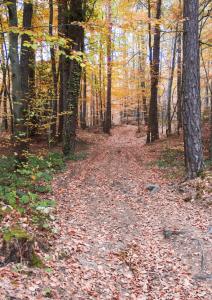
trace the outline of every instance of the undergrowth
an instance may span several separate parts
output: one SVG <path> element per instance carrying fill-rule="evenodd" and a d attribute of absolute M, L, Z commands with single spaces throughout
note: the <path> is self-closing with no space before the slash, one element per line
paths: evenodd
<path fill-rule="evenodd" d="M 165 176 L 168 178 L 173 179 L 181 177 L 183 177 L 185 174 L 184 150 L 181 148 L 165 148 L 161 153 L 160 157 L 159 158 L 156 162 L 157 166 L 161 169 L 165 171 Z M 212 168 L 212 160 L 205 160 L 205 171 L 201 174 L 201 178 L 205 176 L 205 172 L 210 171 Z"/>
<path fill-rule="evenodd" d="M 15 157 L 8 157 L 4 156 L 0 157 L 0 221 L 3 221 L 5 217 L 16 212 L 17 212 L 20 217 L 27 217 L 30 226 L 36 229 L 49 229 L 51 226 L 52 216 L 51 211 L 56 205 L 56 201 L 50 197 L 52 191 L 51 182 L 55 173 L 65 170 L 67 160 L 71 160 L 75 161 L 85 159 L 85 153 L 80 153 L 64 158 L 61 153 L 53 152 L 55 153 L 50 153 L 46 156 L 28 155 L 27 162 L 17 167 L 17 162 Z M 3 226 L 2 230 L 6 229 Z"/>
<path fill-rule="evenodd" d="M 170 171 L 166 172 L 166 176 L 170 178 L 175 178 L 181 176 L 183 176 L 184 172 L 184 153 L 183 149 L 179 148 L 167 148 L 163 150 L 159 158 L 156 162 L 157 166 L 162 169 L 166 171 L 168 170 Z"/>

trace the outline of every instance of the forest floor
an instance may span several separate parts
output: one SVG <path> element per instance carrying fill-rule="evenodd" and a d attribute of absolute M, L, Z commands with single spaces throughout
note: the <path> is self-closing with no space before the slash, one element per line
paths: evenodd
<path fill-rule="evenodd" d="M 212 233 L 211 206 L 204 205 L 197 201 L 185 201 L 179 187 L 179 175 L 176 168 L 160 168 L 156 162 L 160 157 L 162 149 L 169 147 L 172 141 L 164 140 L 149 146 L 145 146 L 145 138 L 136 134 L 136 128 L 132 126 L 116 127 L 109 138 L 101 134 L 83 133 L 82 137 L 90 144 L 85 161 L 69 162 L 66 172 L 56 175 L 53 182 L 53 193 L 58 203 L 55 214 L 54 228 L 56 233 L 50 249 L 43 250 L 43 256 L 48 267 L 44 269 L 31 269 L 24 267 L 18 271 L 12 264 L 0 268 L 0 295 L 1 300 L 12 299 L 17 300 L 21 299 L 40 300 L 48 298 L 65 300 L 78 299 L 163 300 L 180 300 L 211 299 L 212 277 L 212 253 L 211 249 Z M 156 185 L 151 188 L 150 184 Z"/>

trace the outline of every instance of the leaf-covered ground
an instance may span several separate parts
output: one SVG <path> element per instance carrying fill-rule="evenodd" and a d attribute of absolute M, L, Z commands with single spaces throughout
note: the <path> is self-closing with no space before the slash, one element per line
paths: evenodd
<path fill-rule="evenodd" d="M 85 160 L 69 163 L 66 172 L 56 176 L 52 184 L 54 196 L 58 203 L 54 226 L 54 239 L 52 238 L 50 247 L 45 247 L 45 240 L 42 254 L 46 264 L 46 268 L 40 269 L 32 269 L 19 265 L 10 264 L 0 269 L 0 289 L 1 299 L 31 299 L 39 300 L 48 298 L 65 300 L 74 299 L 100 299 L 177 300 L 211 299 L 212 271 L 211 239 L 212 233 L 211 209 L 209 205 L 205 206 L 197 201 L 185 202 L 173 174 L 174 168 L 161 169 L 155 161 L 158 157 L 161 147 L 161 142 L 147 147 L 143 138 L 136 136 L 135 127 L 127 126 L 114 129 L 110 137 L 85 132 L 83 138 L 92 143 Z M 148 184 L 157 184 L 160 188 L 153 192 L 147 190 Z"/>

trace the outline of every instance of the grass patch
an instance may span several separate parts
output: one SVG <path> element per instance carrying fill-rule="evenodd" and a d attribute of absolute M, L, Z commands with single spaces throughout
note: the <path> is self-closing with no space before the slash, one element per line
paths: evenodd
<path fill-rule="evenodd" d="M 170 172 L 166 172 L 166 176 L 169 178 L 175 178 L 181 176 L 183 176 L 184 172 L 184 150 L 183 150 L 180 148 L 167 148 L 162 151 L 162 152 L 159 159 L 156 162 L 157 166 L 161 169 L 166 170 L 170 169 Z"/>
<path fill-rule="evenodd" d="M 212 159 L 209 159 L 205 161 L 205 163 L 206 169 L 210 169 L 208 170 L 212 169 Z"/>
<path fill-rule="evenodd" d="M 158 161 L 157 160 L 157 165 L 161 168 L 177 167 L 181 167 L 184 166 L 184 151 L 181 149 L 176 148 L 170 149 L 166 148 L 168 149 L 163 150 L 161 155 Z"/>
<path fill-rule="evenodd" d="M 79 153 L 72 154 L 68 156 L 65 157 L 66 160 L 69 161 L 67 160 L 75 161 L 79 161 L 83 160 L 87 158 L 87 153 L 83 152 L 79 152 Z"/>

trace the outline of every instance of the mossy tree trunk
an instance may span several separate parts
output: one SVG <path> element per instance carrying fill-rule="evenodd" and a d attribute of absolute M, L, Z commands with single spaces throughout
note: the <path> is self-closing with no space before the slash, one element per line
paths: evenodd
<path fill-rule="evenodd" d="M 66 48 L 66 56 L 63 60 L 63 77 L 62 81 L 63 87 L 63 114 L 64 112 L 63 121 L 63 151 L 64 155 L 69 155 L 75 151 L 76 141 L 76 132 L 78 117 L 78 100 L 80 89 L 80 82 L 82 70 L 81 65 L 80 58 L 70 58 L 70 55 L 77 54 L 77 52 L 82 52 L 84 49 L 84 28 L 80 23 L 85 20 L 85 13 L 83 7 L 83 0 L 72 0 L 70 1 L 63 1 L 66 8 L 63 12 L 66 16 L 62 18 L 62 22 L 61 26 L 64 27 L 64 31 L 65 37 L 70 39 L 70 50 Z"/>

